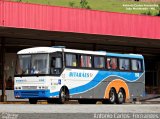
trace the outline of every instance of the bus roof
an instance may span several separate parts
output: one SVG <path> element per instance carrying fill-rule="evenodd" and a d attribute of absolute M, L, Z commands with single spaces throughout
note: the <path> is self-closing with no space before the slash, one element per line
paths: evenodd
<path fill-rule="evenodd" d="M 75 53 L 87 54 L 98 55 L 106 55 L 106 52 L 94 51 L 81 50 L 71 49 L 62 48 L 48 47 L 33 47 L 35 48 L 30 48 L 24 49 L 18 52 L 17 54 L 30 54 L 45 53 L 51 53 L 59 51 L 62 52 L 62 51 L 66 52 Z"/>
<path fill-rule="evenodd" d="M 105 56 L 118 57 L 122 57 L 126 58 L 124 57 L 128 58 L 126 57 L 131 58 L 138 58 L 143 59 L 143 56 L 139 54 L 128 54 L 112 53 L 104 51 L 92 51 L 82 50 L 70 49 L 62 48 L 56 47 L 58 48 L 54 47 L 35 47 L 33 48 L 29 48 L 21 50 L 16 54 L 30 54 L 45 53 L 49 53 L 58 52 L 58 51 L 60 52 L 65 51 L 63 52 L 76 53 L 84 54 L 99 55 Z"/>
<path fill-rule="evenodd" d="M 63 51 L 59 48 L 45 47 L 32 47 L 34 48 L 29 48 L 21 50 L 16 54 L 31 54 L 44 53 L 50 53 L 58 51 Z"/>

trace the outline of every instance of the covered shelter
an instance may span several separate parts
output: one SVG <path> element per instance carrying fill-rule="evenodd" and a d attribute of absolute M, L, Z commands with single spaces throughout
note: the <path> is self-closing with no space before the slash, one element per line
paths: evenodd
<path fill-rule="evenodd" d="M 108 12 L 93 10 L 79 9 L 62 7 L 42 5 L 23 3 L 16 2 L 0 1 L 0 50 L 1 54 L 0 59 L 0 83 L 2 91 L 2 97 L 4 97 L 4 95 L 8 95 L 8 100 L 12 100 L 13 96 L 13 90 L 13 84 L 14 72 L 16 61 L 16 53 L 20 50 L 26 48 L 40 46 L 47 46 L 62 45 L 68 48 L 90 50 L 103 50 L 111 52 L 114 52 L 143 54 L 145 59 L 146 71 L 146 89 L 147 93 L 152 94 L 160 94 L 160 35 L 159 31 L 160 25 L 160 17 L 149 16 L 128 14 L 120 13 Z M 2 98 L 2 102 L 6 99 Z"/>

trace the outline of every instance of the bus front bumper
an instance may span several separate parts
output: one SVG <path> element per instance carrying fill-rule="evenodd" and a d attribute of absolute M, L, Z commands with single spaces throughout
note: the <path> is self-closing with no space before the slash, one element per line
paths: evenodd
<path fill-rule="evenodd" d="M 14 90 L 14 94 L 15 98 L 49 98 L 50 96 L 50 91 L 48 90 Z"/>

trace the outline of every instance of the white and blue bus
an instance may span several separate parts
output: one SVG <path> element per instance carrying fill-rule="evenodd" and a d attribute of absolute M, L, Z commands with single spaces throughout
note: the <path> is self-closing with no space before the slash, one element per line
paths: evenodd
<path fill-rule="evenodd" d="M 46 100 L 50 103 L 64 103 L 69 100 L 77 100 L 81 103 L 94 103 L 98 100 L 102 100 L 103 103 L 109 102 L 110 103 L 116 103 L 121 104 L 127 101 L 132 101 L 136 99 L 144 96 L 145 92 L 145 80 L 144 59 L 142 55 L 136 54 L 125 54 L 111 53 L 103 51 L 89 51 L 81 50 L 69 49 L 62 47 L 36 47 L 22 50 L 17 53 L 18 55 L 15 74 L 14 85 L 14 92 L 15 98 L 23 99 L 27 98 L 31 104 L 36 104 L 38 100 Z"/>

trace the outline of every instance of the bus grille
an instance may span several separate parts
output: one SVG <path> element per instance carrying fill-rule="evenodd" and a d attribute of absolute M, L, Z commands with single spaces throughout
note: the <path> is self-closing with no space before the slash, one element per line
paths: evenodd
<path fill-rule="evenodd" d="M 37 89 L 37 86 L 22 86 L 22 89 L 25 90 L 33 90 Z"/>
<path fill-rule="evenodd" d="M 39 96 L 39 92 L 37 91 L 32 92 L 28 91 L 23 92 L 22 90 L 21 95 L 21 96 L 26 97 L 35 97 Z"/>

